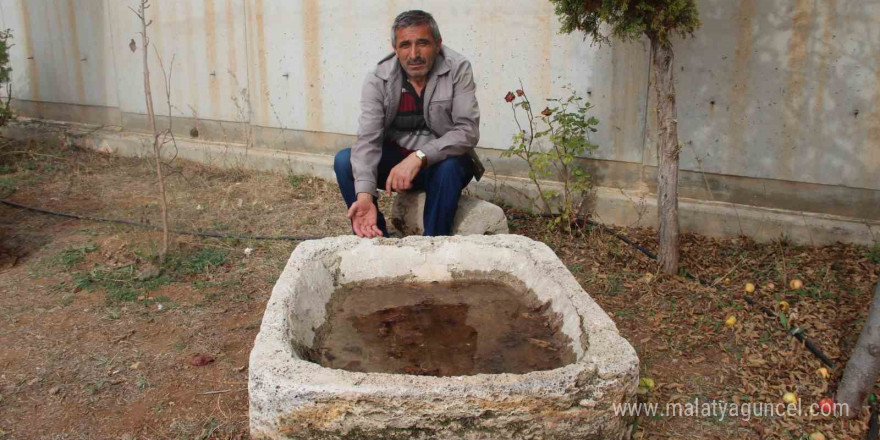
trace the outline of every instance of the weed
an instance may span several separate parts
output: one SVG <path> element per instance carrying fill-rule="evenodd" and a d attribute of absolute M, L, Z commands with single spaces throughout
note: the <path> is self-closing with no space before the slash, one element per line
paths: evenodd
<path fill-rule="evenodd" d="M 98 268 L 90 271 L 75 273 L 73 277 L 73 284 L 75 288 L 84 289 L 91 291 L 101 288 L 105 290 L 107 304 L 112 305 L 117 303 L 134 301 L 147 292 L 154 290 L 173 281 L 170 277 L 164 275 L 146 280 L 140 280 L 133 264 L 119 268 Z"/>
<path fill-rule="evenodd" d="M 76 289 L 84 289 L 91 290 L 94 284 L 93 280 L 91 276 L 90 272 L 78 272 L 73 275 L 73 287 Z"/>
<path fill-rule="evenodd" d="M 613 273 L 608 276 L 606 283 L 605 294 L 613 297 L 620 294 L 622 290 L 622 282 L 619 274 Z"/>
<path fill-rule="evenodd" d="M 226 263 L 228 256 L 228 251 L 224 249 L 209 247 L 200 250 L 193 255 L 188 256 L 182 255 L 169 255 L 164 268 L 169 272 L 184 275 L 200 274 L 206 272 L 208 269 L 220 266 Z"/>
<path fill-rule="evenodd" d="M 187 345 L 184 341 L 180 340 L 177 340 L 172 346 L 173 349 L 179 352 L 181 352 L 185 350 Z"/>
<path fill-rule="evenodd" d="M 780 323 L 784 328 L 789 329 L 789 318 L 787 314 L 783 312 L 779 312 L 779 317 Z"/>
<path fill-rule="evenodd" d="M 17 185 L 18 179 L 10 177 L 4 177 L 0 179 L 0 194 L 7 195 L 14 193 L 17 189 Z"/>
<path fill-rule="evenodd" d="M 110 306 L 105 309 L 106 313 L 104 317 L 109 320 L 117 320 L 120 318 L 121 314 L 120 310 L 118 307 L 114 306 Z"/>
<path fill-rule="evenodd" d="M 297 189 L 300 187 L 304 180 L 303 176 L 297 175 L 289 175 L 287 179 L 289 184 L 293 189 Z"/>
<path fill-rule="evenodd" d="M 136 385 L 138 389 L 138 390 L 142 391 L 150 387 L 150 384 L 144 375 L 139 374 L 137 377 L 137 381 Z"/>
<path fill-rule="evenodd" d="M 102 380 L 99 380 L 99 381 L 86 387 L 86 391 L 93 395 L 98 393 L 99 392 L 103 389 L 106 382 Z"/>
<path fill-rule="evenodd" d="M 13 166 L 9 164 L 0 164 L 0 174 L 11 174 L 16 172 L 16 168 Z"/>
<path fill-rule="evenodd" d="M 876 243 L 873 247 L 866 252 L 866 256 L 871 262 L 876 264 L 880 264 L 880 243 Z"/>
<path fill-rule="evenodd" d="M 98 246 L 93 244 L 86 244 L 88 245 L 79 246 L 65 249 L 55 255 L 52 259 L 53 264 L 62 266 L 68 269 L 83 262 L 85 259 L 86 254 L 93 252 L 98 250 Z"/>

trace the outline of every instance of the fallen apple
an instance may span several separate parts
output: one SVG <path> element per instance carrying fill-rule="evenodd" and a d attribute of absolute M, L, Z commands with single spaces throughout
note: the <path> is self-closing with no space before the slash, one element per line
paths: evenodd
<path fill-rule="evenodd" d="M 778 304 L 780 310 L 784 312 L 788 311 L 789 307 L 790 307 L 788 302 L 786 301 L 780 301 Z"/>
<path fill-rule="evenodd" d="M 730 315 L 725 321 L 725 325 L 728 327 L 732 327 L 736 325 L 737 321 L 737 319 L 734 315 Z"/>
<path fill-rule="evenodd" d="M 796 404 L 797 402 L 797 395 L 794 393 L 788 392 L 783 395 L 783 400 L 785 403 L 792 404 Z"/>
<path fill-rule="evenodd" d="M 828 379 L 830 376 L 830 374 L 827 368 L 822 367 L 817 370 L 817 373 L 824 379 Z"/>
<path fill-rule="evenodd" d="M 755 285 L 751 283 L 746 283 L 745 287 L 745 291 L 748 293 L 753 293 L 755 290 Z"/>
<path fill-rule="evenodd" d="M 809 436 L 809 440 L 826 440 L 826 437 L 820 432 L 817 431 L 812 433 Z"/>
<path fill-rule="evenodd" d="M 771 290 L 775 289 L 775 287 L 776 287 L 774 283 L 771 282 L 766 285 L 766 289 Z"/>
<path fill-rule="evenodd" d="M 791 289 L 794 290 L 798 290 L 802 288 L 803 287 L 803 283 L 801 280 L 797 279 L 792 279 L 789 284 Z"/>
<path fill-rule="evenodd" d="M 198 367 L 204 366 L 210 363 L 214 362 L 215 359 L 211 356 L 207 355 L 198 354 L 191 356 L 188 361 L 190 365 Z"/>
<path fill-rule="evenodd" d="M 819 409 L 823 415 L 829 415 L 833 413 L 834 407 L 834 399 L 830 397 L 825 397 L 819 401 Z"/>

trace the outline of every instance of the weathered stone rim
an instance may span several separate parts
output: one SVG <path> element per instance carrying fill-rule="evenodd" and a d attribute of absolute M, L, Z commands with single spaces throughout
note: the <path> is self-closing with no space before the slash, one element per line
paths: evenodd
<path fill-rule="evenodd" d="M 328 368 L 301 358 L 291 344 L 278 343 L 291 340 L 284 328 L 278 328 L 270 318 L 281 318 L 282 324 L 287 318 L 283 316 L 269 316 L 272 312 L 283 315 L 285 308 L 281 303 L 286 299 L 278 295 L 286 295 L 276 287 L 269 301 L 257 341 L 261 346 L 273 345 L 276 356 L 283 356 L 293 363 L 303 363 L 299 368 L 317 374 L 321 372 L 342 376 L 327 382 L 338 384 L 337 379 L 349 379 L 362 384 L 368 377 L 382 377 L 385 381 L 399 379 L 404 380 L 408 383 L 418 382 L 425 386 L 438 385 L 445 385 L 452 379 L 472 386 L 481 384 L 487 381 L 497 382 L 499 378 L 516 377 L 526 380 L 531 376 L 544 376 L 572 369 L 589 372 L 590 368 L 581 368 L 577 366 L 594 364 L 601 352 L 608 348 L 606 343 L 595 347 L 592 342 L 603 340 L 602 336 L 606 336 L 628 347 L 629 343 L 618 334 L 616 326 L 590 297 L 581 298 L 606 318 L 605 322 L 593 323 L 598 325 L 588 328 L 581 327 L 581 331 L 586 332 L 591 342 L 584 352 L 578 353 L 576 362 L 552 370 L 536 371 L 520 374 L 503 373 L 440 377 L 387 373 L 362 373 Z M 385 239 L 367 240 L 352 236 L 335 238 L 341 242 L 340 251 L 349 250 L 365 243 L 377 247 L 404 247 L 408 245 L 434 245 L 438 239 L 429 237 L 408 237 L 401 239 Z M 525 237 L 514 235 L 501 235 L 499 236 L 483 236 L 451 237 L 453 240 L 481 245 L 491 245 L 496 240 L 492 237 L 502 237 L 523 244 L 535 242 Z M 564 272 L 568 279 L 555 279 L 556 284 L 569 284 L 565 287 L 580 289 L 580 285 L 545 244 L 541 244 L 543 251 L 552 255 L 552 259 L 544 260 L 549 264 L 556 263 L 557 268 Z M 306 253 L 315 259 L 315 243 L 322 240 L 301 243 L 292 255 L 291 260 L 297 257 L 296 253 Z M 252 353 L 251 366 L 260 365 L 263 359 Z M 611 372 L 604 372 L 594 365 L 600 374 L 604 376 Z M 289 280 L 294 282 L 301 276 L 297 273 L 295 279 Z"/>

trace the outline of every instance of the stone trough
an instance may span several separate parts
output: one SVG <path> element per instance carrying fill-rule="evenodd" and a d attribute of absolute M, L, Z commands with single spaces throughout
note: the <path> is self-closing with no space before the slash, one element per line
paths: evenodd
<path fill-rule="evenodd" d="M 349 236 L 305 242 L 294 250 L 272 293 L 249 361 L 250 433 L 256 439 L 629 439 L 634 420 L 614 414 L 614 405 L 634 401 L 638 380 L 638 359 L 632 346 L 620 336 L 612 320 L 584 291 L 548 246 L 517 235 L 480 236 L 367 240 Z M 354 307 L 340 301 L 360 298 L 350 286 L 442 286 L 465 282 L 493 283 L 523 294 L 524 307 L 511 314 L 499 306 L 496 317 L 480 318 L 464 304 L 446 306 L 442 297 L 414 304 L 419 289 L 391 298 L 412 310 L 453 310 L 437 322 L 429 322 L 423 335 L 416 324 L 391 345 L 415 349 L 408 355 L 390 351 L 389 362 L 416 362 L 420 368 L 384 371 L 367 365 L 368 358 L 382 362 L 385 351 L 370 351 L 369 347 L 345 346 L 339 352 L 364 361 L 348 362 L 343 369 L 321 365 L 339 359 L 318 346 L 333 343 L 326 330 L 335 310 L 345 310 L 353 316 L 339 321 L 334 326 L 360 329 L 361 315 L 382 316 L 378 333 L 364 329 L 365 339 L 391 340 L 395 334 L 394 324 L 403 325 L 397 309 L 370 299 Z M 511 358 L 505 349 L 544 350 L 562 363 L 548 370 L 505 372 L 510 365 L 491 361 Z M 495 352 L 486 352 L 491 325 L 533 321 L 544 316 L 546 324 L 532 326 L 553 333 L 558 347 L 535 336 L 516 341 L 516 331 L 500 334 Z M 454 330 L 466 329 L 467 343 L 449 342 L 431 338 Z M 443 370 L 445 359 L 458 359 L 474 371 Z M 519 367 L 539 364 L 527 356 Z M 448 342 L 456 353 L 442 353 Z M 439 359 L 439 367 L 420 357 Z M 412 342 L 413 333 L 429 339 Z M 425 315 L 415 319 L 425 325 Z"/>

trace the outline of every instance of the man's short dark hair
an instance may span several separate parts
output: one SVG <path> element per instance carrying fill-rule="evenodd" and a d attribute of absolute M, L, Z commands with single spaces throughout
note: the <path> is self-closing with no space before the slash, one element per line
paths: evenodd
<path fill-rule="evenodd" d="M 413 26 L 428 25 L 430 29 L 435 42 L 439 42 L 441 38 L 439 27 L 431 14 L 420 10 L 412 10 L 401 13 L 397 16 L 391 28 L 391 33 L 392 45 L 396 47 L 397 40 L 396 37 L 396 31 L 399 29 L 405 28 Z"/>

